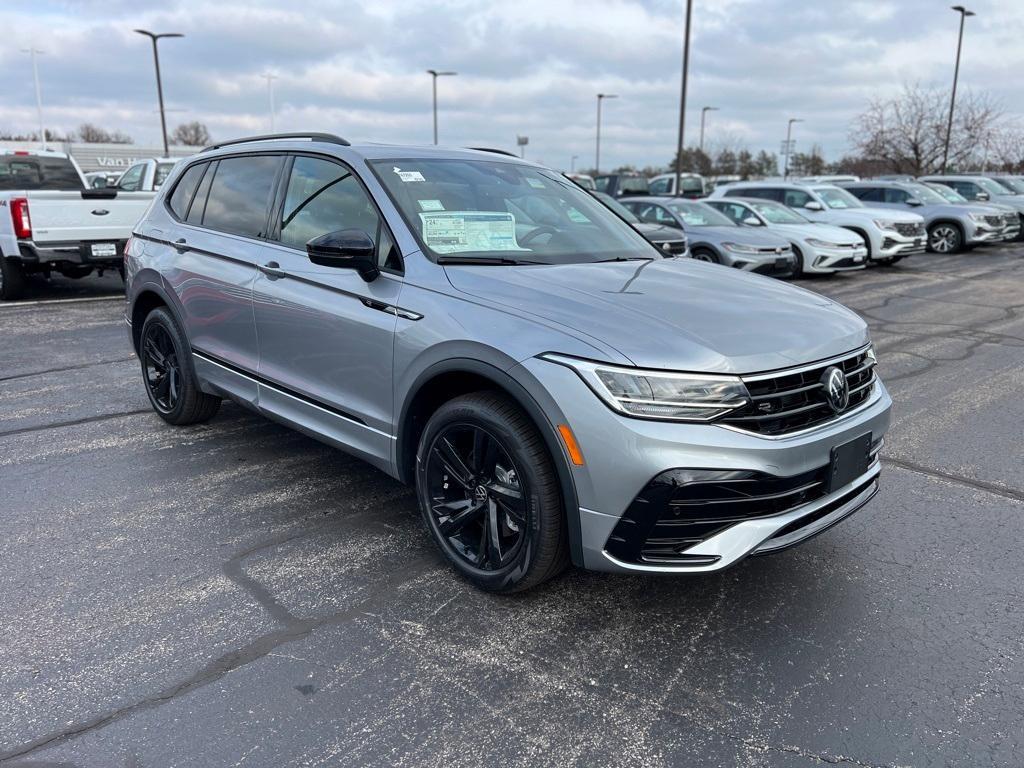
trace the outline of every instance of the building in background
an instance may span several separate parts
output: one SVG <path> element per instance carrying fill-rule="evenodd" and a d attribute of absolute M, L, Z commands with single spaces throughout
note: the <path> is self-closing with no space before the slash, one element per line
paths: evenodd
<path fill-rule="evenodd" d="M 137 161 L 163 156 L 163 148 L 159 146 L 147 146 L 118 143 L 49 142 L 48 149 L 69 154 L 73 157 L 84 173 L 97 171 L 112 172 L 121 172 Z M 0 147 L 7 149 L 20 149 L 39 150 L 38 142 L 29 142 L 0 140 Z M 170 156 L 175 158 L 190 156 L 200 151 L 201 147 L 171 145 Z"/>

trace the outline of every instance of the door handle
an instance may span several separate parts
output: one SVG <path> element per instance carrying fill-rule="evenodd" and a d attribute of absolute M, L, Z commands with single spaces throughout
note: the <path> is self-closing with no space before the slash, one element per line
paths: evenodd
<path fill-rule="evenodd" d="M 274 261 L 270 261 L 263 265 L 258 265 L 258 270 L 272 278 L 282 278 L 287 277 L 287 273 L 282 269 L 278 263 Z"/>
<path fill-rule="evenodd" d="M 187 246 L 185 238 L 180 238 L 174 241 L 174 247 L 179 253 L 183 253 L 189 250 Z"/>

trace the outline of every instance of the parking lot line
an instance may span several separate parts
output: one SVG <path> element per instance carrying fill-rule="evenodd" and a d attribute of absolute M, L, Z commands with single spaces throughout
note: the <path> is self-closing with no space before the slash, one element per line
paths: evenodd
<path fill-rule="evenodd" d="M 123 294 L 113 294 L 115 295 L 92 297 L 86 297 L 63 299 L 51 299 L 9 302 L 0 303 L 0 309 L 8 309 L 20 307 L 77 303 L 112 301 L 117 300 L 122 301 L 126 300 Z"/>

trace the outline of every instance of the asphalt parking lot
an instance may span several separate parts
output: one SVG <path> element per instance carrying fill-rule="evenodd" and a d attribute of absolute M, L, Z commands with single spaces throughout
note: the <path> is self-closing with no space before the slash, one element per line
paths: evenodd
<path fill-rule="evenodd" d="M 713 766 L 897 765 L 1018 766 L 1024 763 L 1024 473 L 1024 247 L 1003 246 L 956 256 L 920 256 L 894 267 L 802 283 L 858 310 L 870 322 L 883 374 L 897 406 L 884 451 L 883 490 L 872 504 L 829 532 L 783 554 L 753 559 L 715 576 L 671 578 L 623 577 L 572 571 L 539 590 L 509 599 L 476 592 L 443 564 L 424 533 L 410 491 L 361 462 L 228 404 L 210 424 L 184 429 L 167 426 L 150 411 L 123 326 L 118 278 L 36 285 L 31 302 L 0 306 L 0 621 L 0 764 L 15 766 L 400 765 L 405 766 Z"/>

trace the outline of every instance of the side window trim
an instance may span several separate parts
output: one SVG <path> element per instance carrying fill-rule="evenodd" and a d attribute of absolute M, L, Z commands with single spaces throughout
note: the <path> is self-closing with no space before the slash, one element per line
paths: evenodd
<path fill-rule="evenodd" d="M 404 275 L 404 257 L 393 232 L 377 202 L 363 180 L 350 164 L 336 157 L 312 152 L 292 151 L 285 154 L 286 162 L 282 164 L 283 168 L 270 214 L 273 218 L 268 227 L 270 233 L 266 239 L 269 244 L 294 252 L 305 253 L 304 249 L 292 246 L 281 241 L 280 236 L 284 208 L 288 185 L 296 157 L 307 157 L 334 163 L 348 172 L 344 179 L 351 175 L 372 205 L 377 215 L 378 223 L 377 244 L 381 239 L 379 233 L 381 227 L 385 228 L 402 265 L 401 270 L 380 265 L 381 271 L 394 275 Z"/>
<path fill-rule="evenodd" d="M 210 163 L 193 196 L 192 202 L 187 213 L 185 223 L 195 227 L 204 228 L 202 223 L 205 216 L 206 205 L 209 197 L 209 193 L 214 179 L 219 166 L 219 159 Z M 197 202 L 200 191 L 204 192 L 202 201 L 203 209 L 195 222 L 189 221 L 192 207 Z M 210 178 L 210 183 L 206 184 L 206 178 Z"/>

